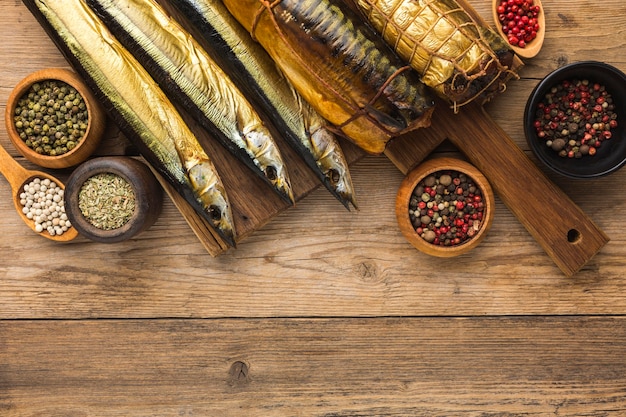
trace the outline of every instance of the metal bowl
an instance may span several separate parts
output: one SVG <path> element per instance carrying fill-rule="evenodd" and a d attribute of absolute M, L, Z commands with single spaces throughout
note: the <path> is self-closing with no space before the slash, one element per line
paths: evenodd
<path fill-rule="evenodd" d="M 626 162 L 626 76 L 622 71 L 606 63 L 594 61 L 583 61 L 564 66 L 548 74 L 535 88 L 530 95 L 526 105 L 524 116 L 524 130 L 527 141 L 535 156 L 552 171 L 569 178 L 593 178 L 608 175 L 620 169 Z M 584 79 L 604 85 L 607 91 L 612 96 L 617 116 L 618 126 L 612 129 L 612 135 L 611 139 L 603 141 L 596 154 L 592 156 L 586 155 L 579 158 L 560 157 L 557 152 L 547 145 L 545 139 L 539 138 L 534 126 L 537 108 L 551 89 L 564 81 L 580 80 Z"/>

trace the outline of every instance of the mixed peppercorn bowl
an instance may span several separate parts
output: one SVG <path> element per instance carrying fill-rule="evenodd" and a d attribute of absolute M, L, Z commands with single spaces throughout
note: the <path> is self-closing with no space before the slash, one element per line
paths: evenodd
<path fill-rule="evenodd" d="M 569 178 L 592 178 L 607 175 L 621 168 L 626 162 L 626 75 L 618 69 L 606 63 L 594 61 L 583 61 L 570 64 L 555 70 L 542 79 L 532 92 L 527 102 L 524 115 L 524 129 L 527 141 L 535 156 L 551 170 Z"/>
<path fill-rule="evenodd" d="M 494 194 L 488 181 L 481 172 L 468 162 L 454 158 L 439 157 L 423 162 L 407 174 L 399 188 L 396 199 L 396 218 L 402 234 L 415 248 L 426 254 L 438 257 L 453 257 L 466 253 L 476 247 L 486 235 L 494 217 Z"/>

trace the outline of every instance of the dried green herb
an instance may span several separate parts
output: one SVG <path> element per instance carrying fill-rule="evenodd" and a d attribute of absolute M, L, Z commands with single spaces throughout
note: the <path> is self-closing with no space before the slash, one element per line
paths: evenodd
<path fill-rule="evenodd" d="M 124 226 L 130 219 L 134 213 L 136 202 L 136 197 L 132 186 L 121 176 L 111 173 L 99 173 L 87 179 L 80 188 L 78 195 L 78 201 L 80 210 L 85 219 L 95 227 L 104 230 L 112 230 Z"/>

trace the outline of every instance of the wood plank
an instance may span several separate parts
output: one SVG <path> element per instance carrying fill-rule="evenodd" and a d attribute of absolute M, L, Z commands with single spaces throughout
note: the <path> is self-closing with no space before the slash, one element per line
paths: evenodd
<path fill-rule="evenodd" d="M 370 315 L 605 314 L 626 312 L 626 299 L 621 295 L 626 285 L 626 230 L 616 218 L 624 207 L 626 191 L 626 170 L 598 180 L 572 181 L 547 173 L 612 239 L 572 280 L 566 279 L 504 205 L 498 200 L 494 224 L 487 239 L 472 253 L 448 263 L 416 252 L 401 236 L 393 216 L 394 197 L 403 175 L 384 157 L 368 157 L 354 165 L 353 174 L 361 211 L 349 213 L 323 189 L 318 189 L 250 235 L 238 249 L 218 260 L 211 259 L 168 198 L 162 215 L 156 225 L 132 241 L 108 246 L 80 240 L 66 246 L 55 245 L 29 232 L 14 213 L 7 182 L 0 180 L 0 217 L 3 221 L 0 251 L 0 318 L 127 317 L 181 317 L 345 315 L 366 316 Z M 616 0 L 608 0 L 597 15 L 607 26 L 580 18 L 588 3 L 557 0 L 546 5 L 550 35 L 544 50 L 523 68 L 520 81 L 511 83 L 504 94 L 485 108 L 518 146 L 528 153 L 521 126 L 521 116 L 526 98 L 540 77 L 561 63 L 582 58 L 605 59 L 626 71 L 626 41 L 621 24 L 625 6 Z M 0 55 L 21 58 L 0 60 L 0 111 L 13 85 L 28 73 L 46 66 L 64 66 L 65 61 L 19 1 L 6 3 L 0 18 Z M 98 154 L 125 154 L 134 152 L 122 136 L 113 127 Z M 473 1 L 473 5 L 488 19 L 488 1 Z M 594 33 L 595 37 L 571 38 L 573 23 L 579 32 Z M 15 154 L 4 130 L 0 128 L 0 142 Z M 599 43 L 610 45 L 605 48 L 594 48 Z M 437 154 L 455 149 L 439 148 Z"/>
<path fill-rule="evenodd" d="M 80 237 L 62 248 L 35 235 L 19 222 L 4 223 L 0 249 L 0 318 L 169 317 L 213 317 L 423 315 L 590 314 L 626 314 L 626 237 L 621 222 L 614 222 L 614 213 L 623 205 L 626 194 L 626 169 L 609 179 L 561 184 L 613 239 L 574 278 L 566 278 L 498 198 L 493 226 L 481 245 L 468 254 L 446 261 L 417 252 L 398 232 L 392 204 L 403 175 L 384 157 L 369 157 L 355 165 L 356 188 L 361 195 L 368 195 L 357 214 L 345 211 L 325 190 L 317 190 L 293 209 L 279 215 L 275 221 L 250 236 L 238 249 L 212 259 L 168 200 L 163 214 L 150 230 L 129 241 L 111 245 L 89 242 Z M 0 200 L 0 212 L 17 217 L 10 201 Z M 615 194 L 605 195 L 606 187 L 613 187 Z"/>
<path fill-rule="evenodd" d="M 568 317 L 546 318 L 514 317 L 506 318 L 434 319 L 425 318 L 377 319 L 228 320 L 0 321 L 0 409 L 3 416 L 219 416 L 446 416 L 544 416 L 548 415 L 623 416 L 626 412 L 626 317 Z"/>

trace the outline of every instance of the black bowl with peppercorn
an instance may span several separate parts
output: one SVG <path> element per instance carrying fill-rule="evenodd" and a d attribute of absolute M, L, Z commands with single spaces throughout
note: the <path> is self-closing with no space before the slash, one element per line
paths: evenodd
<path fill-rule="evenodd" d="M 531 94 L 526 105 L 524 117 L 524 129 L 529 146 L 539 160 L 555 172 L 570 178 L 591 178 L 604 176 L 614 172 L 626 164 L 626 75 L 618 69 L 605 63 L 594 61 L 583 61 L 564 66 L 547 75 L 535 88 Z"/>
<path fill-rule="evenodd" d="M 105 129 L 106 117 L 100 105 L 92 93 L 77 74 L 64 68 L 49 68 L 32 73 L 20 81 L 14 88 L 8 99 L 5 112 L 5 123 L 8 135 L 17 150 L 28 160 L 40 166 L 48 168 L 66 168 L 75 166 L 87 159 L 99 145 Z"/>
<path fill-rule="evenodd" d="M 482 241 L 491 225 L 494 213 L 494 194 L 486 178 L 472 165 L 467 162 L 453 158 L 435 158 L 422 163 L 407 174 L 400 186 L 396 200 L 396 218 L 402 234 L 415 248 L 429 255 L 440 257 L 451 257 L 463 254 L 473 249 Z"/>

